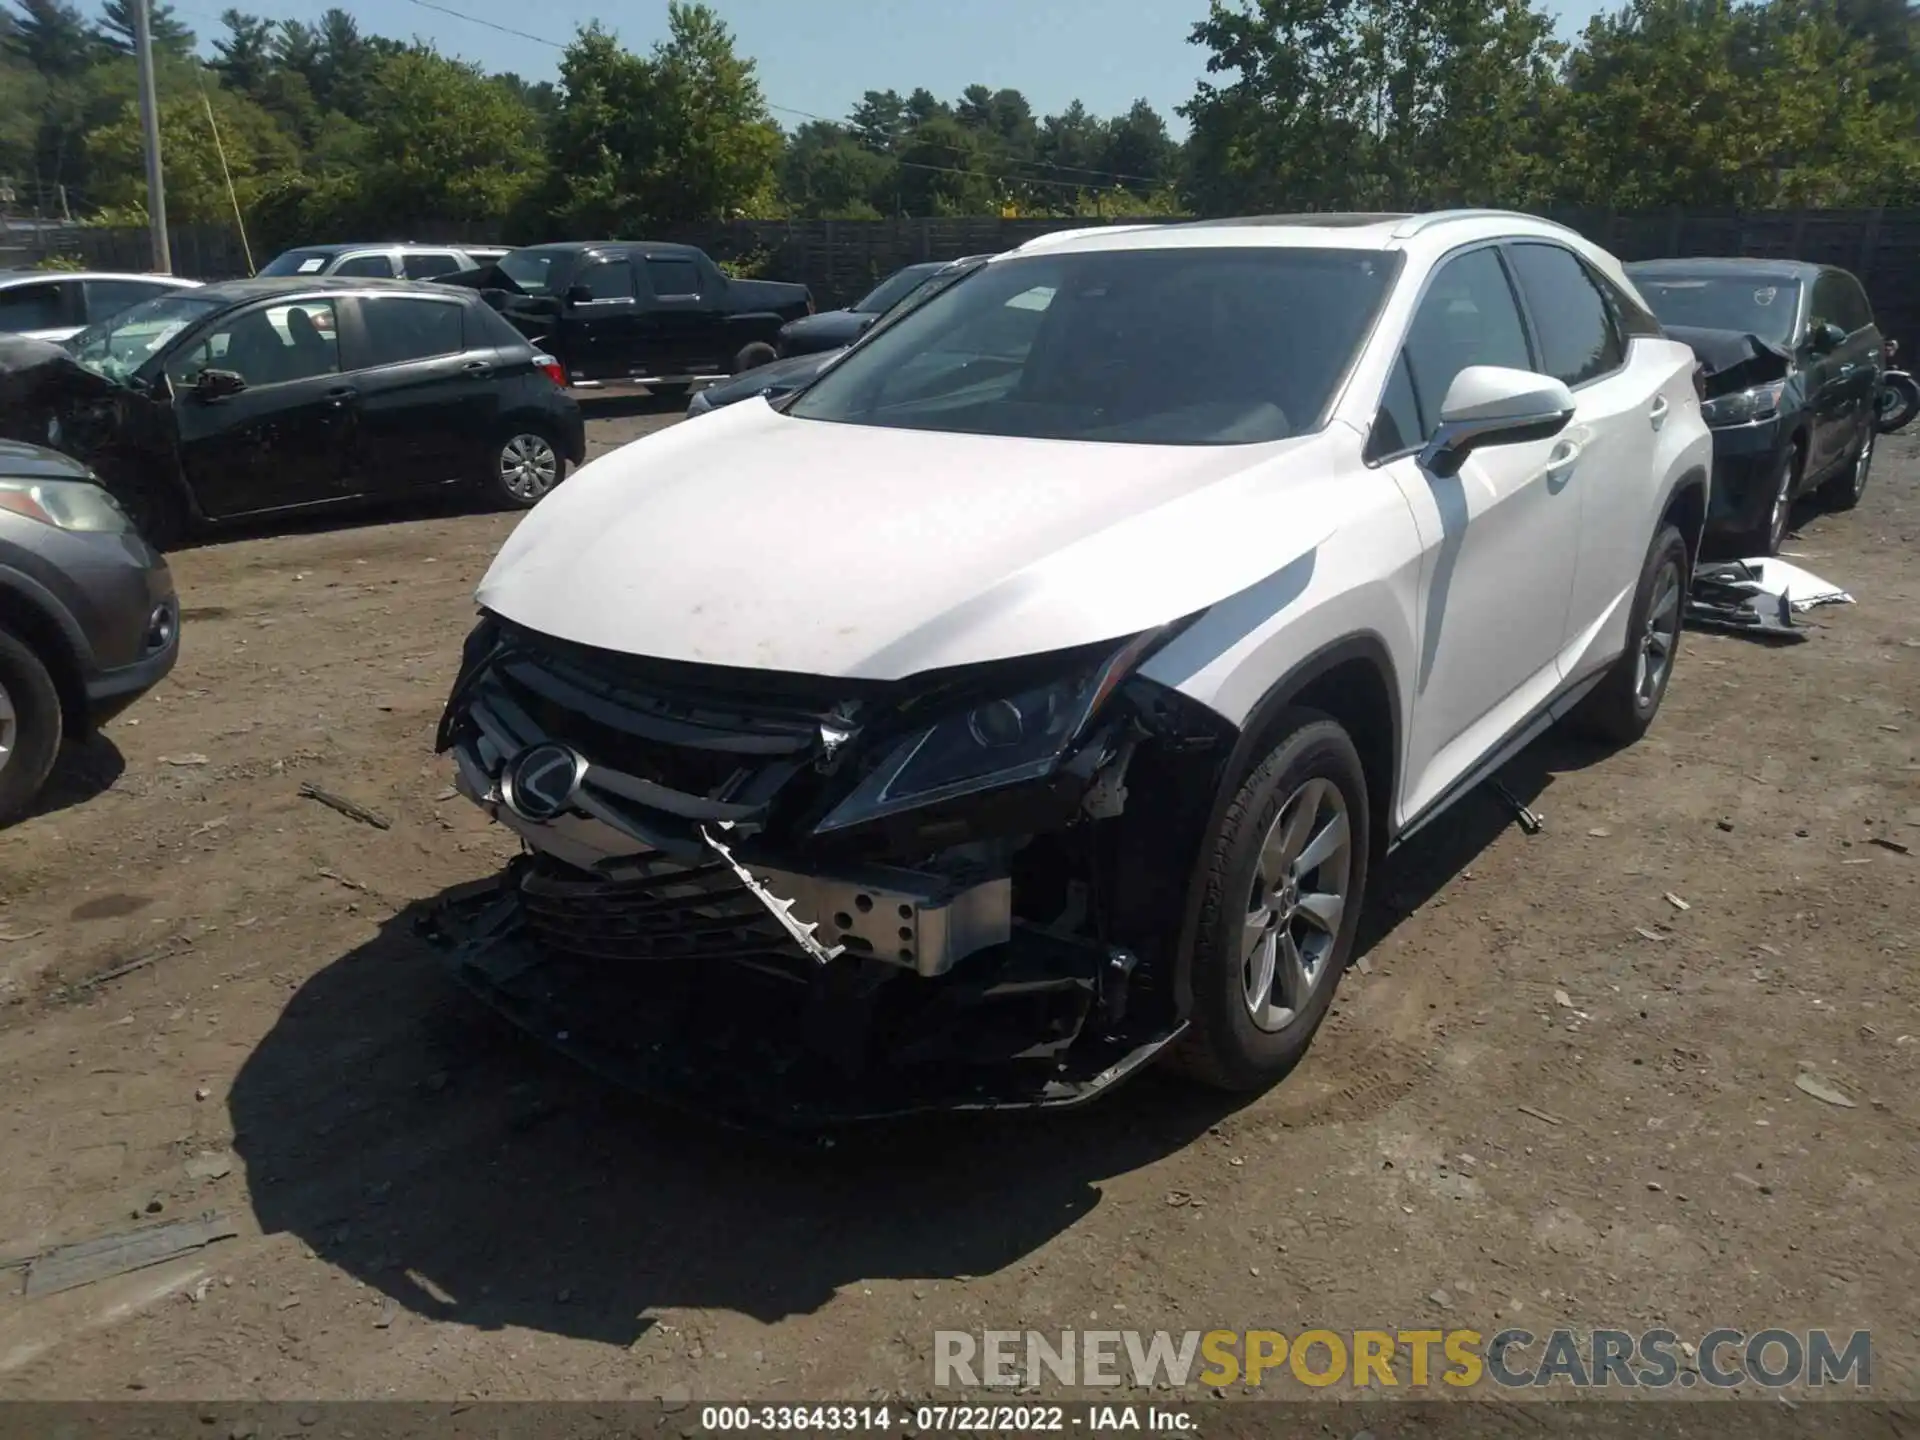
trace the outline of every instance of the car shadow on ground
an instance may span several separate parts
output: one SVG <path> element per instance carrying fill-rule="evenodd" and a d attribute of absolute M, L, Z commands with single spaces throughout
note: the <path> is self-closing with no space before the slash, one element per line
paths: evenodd
<path fill-rule="evenodd" d="M 320 1256 L 418 1315 L 490 1329 L 512 1326 L 628 1346 L 649 1328 L 652 1309 L 719 1307 L 769 1322 L 818 1309 L 849 1283 L 891 1279 L 935 1282 L 997 1272 L 1033 1254 L 1100 1204 L 1102 1182 L 1175 1153 L 1256 1097 L 1226 1096 L 1153 1072 L 1087 1109 L 1050 1115 L 938 1116 L 837 1133 L 831 1145 L 740 1135 L 623 1095 L 509 1027 L 456 987 L 415 927 L 439 897 L 394 914 L 375 937 L 309 978 L 241 1068 L 230 1095 L 236 1149 L 246 1160 L 251 1201 L 264 1231 L 296 1233 Z M 1364 943 L 1376 940 L 1475 856 L 1513 817 L 1483 791 L 1387 863 Z M 1507 767 L 1503 780 L 1525 801 L 1596 752 L 1543 744 Z"/>
<path fill-rule="evenodd" d="M 110 789 L 126 770 L 125 758 L 111 739 L 102 734 L 95 734 L 82 741 L 67 741 L 62 746 L 54 767 L 35 801 L 31 814 L 36 817 L 49 815 L 90 802 Z"/>

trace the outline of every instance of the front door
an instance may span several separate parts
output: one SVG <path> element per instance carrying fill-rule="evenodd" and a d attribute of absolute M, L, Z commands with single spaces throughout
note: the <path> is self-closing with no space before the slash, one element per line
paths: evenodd
<path fill-rule="evenodd" d="M 182 471 L 200 506 L 209 516 L 220 518 L 340 497 L 344 492 L 347 446 L 353 419 L 353 389 L 339 367 L 337 306 L 330 298 L 269 303 L 228 314 L 192 336 L 165 364 L 171 386 Z M 196 390 L 196 376 L 207 368 L 239 374 L 245 387 L 233 394 L 205 398 Z"/>
<path fill-rule="evenodd" d="M 479 336 L 470 350 L 464 332 L 466 305 L 456 296 L 441 298 L 410 294 L 360 296 L 348 303 L 344 334 L 350 381 L 358 395 L 347 488 L 369 494 L 434 485 L 471 476 L 489 438 L 493 419 L 497 352 Z"/>
<path fill-rule="evenodd" d="M 641 315 L 632 263 L 624 256 L 590 258 L 570 279 L 560 326 L 563 342 L 561 354 L 572 378 L 602 381 L 625 378 L 639 369 Z"/>
<path fill-rule="evenodd" d="M 1496 248 L 1486 246 L 1457 253 L 1437 270 L 1410 325 L 1383 407 L 1401 453 L 1387 465 L 1412 511 L 1425 548 L 1419 600 L 1420 647 L 1414 675 L 1401 820 L 1410 820 L 1445 792 L 1552 696 L 1560 682 L 1558 664 L 1579 540 L 1579 500 L 1566 481 L 1572 442 L 1563 436 L 1478 448 L 1452 478 L 1434 475 L 1421 466 L 1414 446 L 1434 433 L 1449 386 L 1460 371 L 1475 364 L 1537 370 L 1505 264 Z"/>

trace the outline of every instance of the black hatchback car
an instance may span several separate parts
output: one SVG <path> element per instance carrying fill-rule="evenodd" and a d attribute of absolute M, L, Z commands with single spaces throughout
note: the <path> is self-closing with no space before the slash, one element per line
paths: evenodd
<path fill-rule="evenodd" d="M 90 463 L 152 541 L 164 543 L 197 523 L 387 498 L 449 485 L 469 484 L 502 506 L 534 504 L 584 458 L 584 427 L 578 406 L 558 385 L 558 367 L 472 292 L 404 281 L 309 278 L 229 281 L 151 301 L 82 331 L 56 347 L 24 339 L 0 340 L 0 433 L 65 451 Z"/>
<path fill-rule="evenodd" d="M 1865 491 L 1873 457 L 1877 395 L 1885 362 L 1883 341 L 1861 284 L 1844 269 L 1802 262 L 1741 259 L 1673 259 L 1630 264 L 1625 269 L 1669 335 L 1693 348 L 1705 371 L 1703 416 L 1714 433 L 1715 455 L 1709 533 L 1725 543 L 1773 555 L 1786 537 L 1793 500 L 1812 489 L 1833 509 L 1852 509 Z"/>

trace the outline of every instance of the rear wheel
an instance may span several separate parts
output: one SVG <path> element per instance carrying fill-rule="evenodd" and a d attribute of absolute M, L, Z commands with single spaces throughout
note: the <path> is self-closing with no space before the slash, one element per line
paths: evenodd
<path fill-rule="evenodd" d="M 1875 425 L 1880 433 L 1892 433 L 1906 427 L 1920 412 L 1920 383 L 1911 375 L 1902 372 L 1887 375 L 1876 397 Z"/>
<path fill-rule="evenodd" d="M 733 373 L 738 375 L 772 362 L 778 359 L 778 353 L 772 345 L 765 342 L 752 342 L 743 347 L 736 356 L 733 363 Z"/>
<path fill-rule="evenodd" d="M 533 427 L 517 427 L 508 431 L 498 445 L 492 447 L 488 487 L 492 499 L 503 508 L 529 509 L 559 484 L 566 474 L 566 461 L 549 435 Z"/>
<path fill-rule="evenodd" d="M 1630 611 L 1627 648 L 1597 687 L 1574 713 L 1574 727 L 1600 739 L 1619 744 L 1632 744 L 1644 735 L 1660 708 L 1678 652 L 1689 585 L 1689 553 L 1680 531 L 1670 524 L 1662 524 L 1648 553 Z"/>
<path fill-rule="evenodd" d="M 0 827 L 22 818 L 31 808 L 57 757 L 64 722 L 58 691 L 44 664 L 30 647 L 9 632 L 0 629 Z"/>
<path fill-rule="evenodd" d="M 1819 495 L 1823 503 L 1831 510 L 1844 511 L 1855 508 L 1863 496 L 1868 483 L 1878 430 L 1870 423 L 1864 429 L 1852 460 L 1843 469 L 1820 487 Z"/>
<path fill-rule="evenodd" d="M 1174 1056 L 1174 1064 L 1198 1080 L 1229 1090 L 1259 1090 L 1287 1074 L 1300 1061 L 1327 1012 L 1351 953 L 1365 891 L 1370 841 L 1367 784 L 1356 748 L 1344 728 L 1322 713 L 1301 709 L 1286 714 L 1278 742 L 1244 780 L 1212 841 L 1192 964 L 1192 1023 Z"/>

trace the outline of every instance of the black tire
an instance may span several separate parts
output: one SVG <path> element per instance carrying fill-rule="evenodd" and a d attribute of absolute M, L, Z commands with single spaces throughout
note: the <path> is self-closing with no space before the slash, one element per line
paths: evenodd
<path fill-rule="evenodd" d="M 1920 412 L 1920 383 L 1912 375 L 1902 372 L 1888 375 L 1883 381 L 1882 388 L 1876 398 L 1876 427 L 1879 433 L 1894 433 L 1906 427 Z"/>
<path fill-rule="evenodd" d="M 1828 510 L 1843 512 L 1855 508 L 1863 497 L 1869 480 L 1878 431 L 1873 424 L 1864 425 L 1862 436 L 1841 470 L 1822 484 L 1818 493 L 1821 501 Z"/>
<path fill-rule="evenodd" d="M 658 399 L 683 406 L 690 396 L 692 388 L 691 383 L 681 382 L 673 383 L 651 384 L 646 387 L 650 395 Z"/>
<path fill-rule="evenodd" d="M 480 481 L 488 498 L 497 508 L 516 510 L 529 509 L 564 480 L 568 466 L 564 452 L 549 432 L 537 423 L 508 426 L 487 449 L 487 468 Z"/>
<path fill-rule="evenodd" d="M 1644 735 L 1658 713 L 1677 660 L 1691 575 L 1690 558 L 1684 538 L 1675 526 L 1663 523 L 1647 553 L 1629 614 L 1627 647 L 1607 674 L 1570 717 L 1575 729 L 1593 738 L 1621 745 L 1634 743 Z M 1651 674 L 1650 685 L 1640 666 L 1644 655 Z M 1657 655 L 1657 644 L 1665 644 L 1664 656 Z M 1658 616 L 1652 614 L 1657 600 L 1661 608 Z"/>
<path fill-rule="evenodd" d="M 742 348 L 734 358 L 732 374 L 739 375 L 779 359 L 778 353 L 773 345 L 765 342 L 751 342 Z"/>
<path fill-rule="evenodd" d="M 1259 1090 L 1283 1078 L 1303 1057 L 1326 1014 L 1350 958 L 1364 900 L 1371 840 L 1369 803 L 1364 770 L 1352 739 L 1338 722 L 1318 711 L 1294 708 L 1281 717 L 1279 739 L 1243 781 L 1210 840 L 1191 968 L 1193 1007 L 1190 1026 L 1170 1058 L 1175 1068 L 1208 1085 L 1232 1091 Z M 1341 878 L 1321 865 L 1284 879 L 1284 896 L 1274 897 L 1270 877 L 1261 874 L 1262 852 L 1271 836 L 1284 833 L 1280 820 L 1296 815 L 1315 781 L 1337 798 L 1346 827 Z M 1303 1001 L 1277 1012 L 1270 1007 L 1280 996 L 1286 951 L 1276 956 L 1265 1021 L 1256 1021 L 1252 995 L 1256 966 L 1247 959 L 1249 923 L 1256 913 L 1267 915 L 1268 933 L 1326 942 L 1314 971 L 1289 998 Z M 1303 884 L 1328 885 L 1343 877 L 1342 905 L 1330 931 L 1291 902 L 1315 896 Z M 1317 836 L 1329 811 L 1319 808 L 1305 835 Z M 1281 899 L 1276 907 L 1253 907 L 1257 886 L 1262 897 Z"/>
<path fill-rule="evenodd" d="M 1792 505 L 1800 490 L 1805 464 L 1805 448 L 1797 439 L 1782 452 L 1768 476 L 1765 487 L 1768 498 L 1768 508 L 1762 512 L 1758 523 L 1748 536 L 1749 548 L 1752 553 L 1770 556 L 1778 554 L 1791 528 Z"/>
<path fill-rule="evenodd" d="M 0 628 L 0 748 L 0 828 L 11 824 L 28 814 L 57 758 L 63 727 L 63 714 L 58 691 L 42 660 L 24 642 Z"/>

